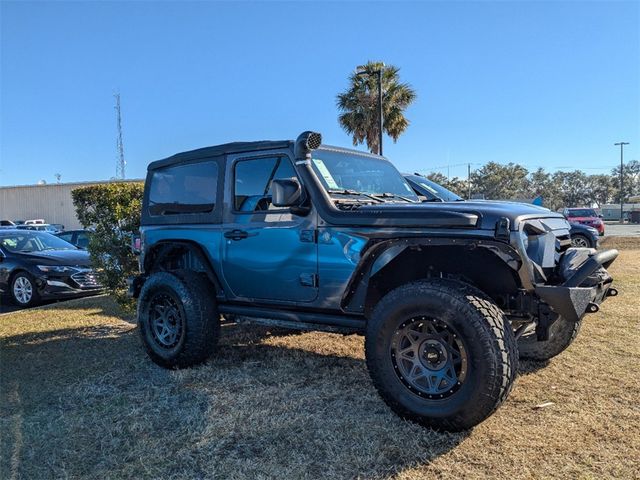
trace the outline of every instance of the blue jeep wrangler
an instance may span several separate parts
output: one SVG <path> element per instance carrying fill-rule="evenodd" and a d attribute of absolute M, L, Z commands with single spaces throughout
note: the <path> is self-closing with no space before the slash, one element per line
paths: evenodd
<path fill-rule="evenodd" d="M 311 330 L 365 334 L 366 365 L 382 398 L 398 415 L 437 429 L 454 431 L 471 428 L 492 414 L 510 392 L 517 370 L 518 358 L 548 359 L 564 350 L 576 336 L 584 313 L 597 311 L 604 298 L 618 294 L 606 269 L 618 252 L 571 248 L 568 223 L 561 215 L 536 206 L 504 202 L 429 202 L 384 158 L 352 150 L 321 145 L 321 134 L 306 131 L 295 140 L 231 143 L 182 153 L 149 164 L 144 196 L 141 233 L 140 275 L 130 281 L 131 294 L 138 299 L 138 326 L 148 354 L 155 363 L 168 368 L 187 367 L 204 361 L 216 350 L 221 318 Z"/>

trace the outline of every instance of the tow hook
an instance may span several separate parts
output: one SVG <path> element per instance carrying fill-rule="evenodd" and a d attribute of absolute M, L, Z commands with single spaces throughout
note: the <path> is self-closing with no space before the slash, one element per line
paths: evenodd
<path fill-rule="evenodd" d="M 586 313 L 596 313 L 599 311 L 599 307 L 596 303 L 590 302 L 587 307 L 586 311 L 588 312 Z"/>
<path fill-rule="evenodd" d="M 613 297 L 618 295 L 618 290 L 615 288 L 611 287 L 607 290 L 606 295 L 606 296 L 610 296 Z"/>

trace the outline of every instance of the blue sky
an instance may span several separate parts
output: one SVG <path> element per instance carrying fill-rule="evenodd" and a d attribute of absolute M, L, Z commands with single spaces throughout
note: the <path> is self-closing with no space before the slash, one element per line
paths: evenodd
<path fill-rule="evenodd" d="M 640 160 L 640 2 L 553 2 L 549 1 L 511 2 L 328 3 L 108 2 L 1 2 L 0 185 L 55 182 L 54 173 L 60 173 L 63 181 L 107 179 L 115 175 L 116 139 L 113 92 L 121 92 L 127 178 L 143 177 L 148 162 L 180 151 L 229 141 L 292 138 L 307 128 L 322 132 L 326 143 L 349 146 L 352 139 L 338 126 L 334 95 L 347 86 L 347 77 L 356 65 L 375 59 L 401 67 L 401 77 L 417 90 L 418 100 L 406 113 L 412 124 L 396 145 L 385 138 L 385 154 L 404 171 L 437 171 L 464 176 L 469 161 L 474 169 L 489 161 L 518 162 L 532 169 L 540 165 L 550 170 L 581 168 L 590 173 L 608 172 L 620 159 L 614 141 L 630 141 L 624 158 Z"/>

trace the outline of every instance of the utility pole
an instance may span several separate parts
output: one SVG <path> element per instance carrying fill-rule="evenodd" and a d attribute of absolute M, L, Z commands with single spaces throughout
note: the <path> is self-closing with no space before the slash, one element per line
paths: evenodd
<path fill-rule="evenodd" d="M 120 93 L 114 94 L 116 102 L 115 108 L 116 112 L 117 120 L 117 151 L 116 174 L 116 178 L 121 179 L 125 179 L 125 167 L 126 163 L 124 157 L 123 137 L 122 132 L 121 110 L 120 99 Z"/>
<path fill-rule="evenodd" d="M 470 163 L 467 164 L 468 170 L 468 200 L 470 200 L 471 192 L 471 185 L 470 176 L 471 170 Z"/>
<path fill-rule="evenodd" d="M 616 146 L 620 145 L 620 223 L 622 224 L 624 223 L 623 210 L 624 199 L 623 188 L 624 185 L 623 174 L 624 165 L 623 160 L 623 152 L 624 146 L 630 144 L 627 142 L 619 142 L 614 144 Z"/>

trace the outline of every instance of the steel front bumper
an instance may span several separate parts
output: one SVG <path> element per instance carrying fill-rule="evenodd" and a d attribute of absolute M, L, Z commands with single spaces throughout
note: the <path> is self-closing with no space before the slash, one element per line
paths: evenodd
<path fill-rule="evenodd" d="M 569 249 L 573 252 L 567 253 L 560 266 L 564 282 L 559 285 L 535 286 L 535 293 L 558 314 L 567 320 L 577 322 L 587 313 L 594 313 L 598 311 L 599 305 L 609 296 L 615 296 L 619 292 L 611 286 L 613 280 L 605 269 L 618 257 L 618 251 L 614 249 L 602 251 L 597 253 L 589 249 Z"/>

